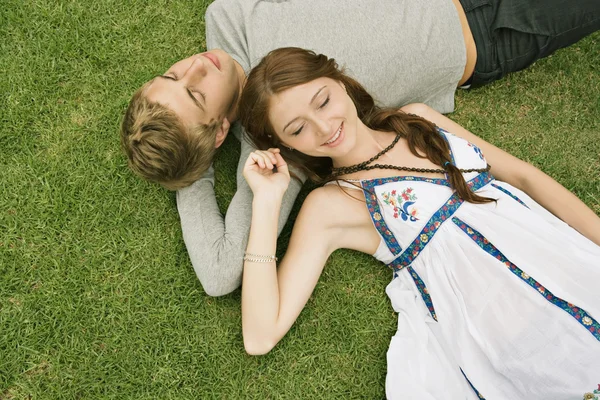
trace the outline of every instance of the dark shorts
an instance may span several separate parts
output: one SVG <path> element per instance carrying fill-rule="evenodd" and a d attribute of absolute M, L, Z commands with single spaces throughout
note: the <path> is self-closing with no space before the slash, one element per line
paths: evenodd
<path fill-rule="evenodd" d="M 459 0 L 465 11 L 470 28 L 474 37 L 477 50 L 477 60 L 470 87 L 479 87 L 501 78 L 507 74 L 527 67 L 537 60 L 548 56 L 558 49 L 571 45 L 586 36 L 600 29 L 600 0 Z"/>

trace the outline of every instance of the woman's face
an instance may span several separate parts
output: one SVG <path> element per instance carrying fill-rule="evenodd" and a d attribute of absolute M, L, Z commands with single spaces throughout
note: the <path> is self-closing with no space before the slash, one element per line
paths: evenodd
<path fill-rule="evenodd" d="M 305 84 L 294 87 L 273 96 L 270 101 L 269 114 L 269 119 L 276 134 L 284 144 L 298 151 L 311 156 L 336 158 L 345 155 L 353 146 L 356 140 L 356 131 L 358 123 L 357 109 L 341 83 L 329 78 L 319 78 Z"/>

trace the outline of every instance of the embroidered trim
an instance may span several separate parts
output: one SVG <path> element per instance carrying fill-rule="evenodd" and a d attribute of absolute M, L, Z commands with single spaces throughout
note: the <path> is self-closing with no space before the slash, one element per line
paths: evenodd
<path fill-rule="evenodd" d="M 467 142 L 468 146 L 472 148 L 479 157 L 481 160 L 485 160 L 484 156 L 480 148 L 473 144 L 469 142 Z"/>
<path fill-rule="evenodd" d="M 555 296 L 547 289 L 511 262 L 492 244 L 480 233 L 459 219 L 455 217 L 451 220 L 485 251 L 503 263 L 509 268 L 511 272 L 538 292 L 542 296 L 548 301 L 569 314 L 585 328 L 600 342 L 600 323 L 593 318 L 584 310 Z"/>
<path fill-rule="evenodd" d="M 412 267 L 408 267 L 407 269 L 414 281 L 422 297 L 422 298 L 426 305 L 433 319 L 437 321 L 437 318 L 433 304 L 427 288 L 424 282 Z"/>
<path fill-rule="evenodd" d="M 472 389 L 477 395 L 479 398 L 485 400 L 485 399 L 476 388 L 475 388 L 462 369 L 461 367 L 460 370 L 462 374 L 469 384 Z"/>
<path fill-rule="evenodd" d="M 516 196 L 514 195 L 508 190 L 496 184 L 492 183 L 491 186 L 492 186 L 509 196 L 524 206 L 528 208 L 529 208 L 527 205 Z"/>
<path fill-rule="evenodd" d="M 395 256 L 401 253 L 402 249 L 395 237 L 389 229 L 383 217 L 379 202 L 375 193 L 374 188 L 381 185 L 392 182 L 407 181 L 414 181 L 425 182 L 450 187 L 450 183 L 446 179 L 436 178 L 427 178 L 415 176 L 393 176 L 395 177 L 380 178 L 361 181 L 365 197 L 367 207 L 374 225 L 379 233 L 382 237 L 391 253 Z"/>
<path fill-rule="evenodd" d="M 433 237 L 441 225 L 454 214 L 464 201 L 460 199 L 457 193 L 454 193 L 433 215 L 417 236 L 406 249 L 405 251 L 387 265 L 397 271 L 398 271 L 409 265 L 417 258 L 420 253 L 426 246 Z"/>
<path fill-rule="evenodd" d="M 485 172 L 479 174 L 475 177 L 468 181 L 467 183 L 471 188 L 474 192 L 480 189 L 484 186 L 490 182 L 495 179 L 494 178 L 489 172 Z"/>
<path fill-rule="evenodd" d="M 452 147 L 448 138 L 446 135 L 451 135 L 449 132 L 441 128 L 436 126 L 437 131 L 439 132 L 444 139 L 448 145 L 450 155 L 452 163 L 452 164 L 456 166 L 456 164 L 454 154 L 452 150 Z"/>
<path fill-rule="evenodd" d="M 454 214 L 464 201 L 455 192 L 433 215 L 425 225 L 421 231 L 406 249 L 405 251 L 387 265 L 396 271 L 400 270 L 412 263 L 433 237 L 441 225 Z M 467 183 L 475 192 L 493 180 L 492 175 L 486 172 L 478 175 Z"/>
<path fill-rule="evenodd" d="M 362 180 L 363 188 L 368 189 L 372 189 L 373 187 L 382 185 L 390 182 L 409 181 L 423 182 L 432 183 L 438 185 L 450 187 L 451 186 L 448 180 L 444 178 L 429 178 L 418 176 L 405 175 L 407 176 L 394 176 L 383 178 L 378 178 L 372 179 Z"/>
<path fill-rule="evenodd" d="M 393 255 L 399 254 L 402 250 L 402 249 L 395 237 L 389 229 L 381 213 L 381 211 L 377 197 L 372 190 L 365 189 L 365 196 L 367 207 L 374 225 L 377 230 L 384 240 L 388 248 Z"/>

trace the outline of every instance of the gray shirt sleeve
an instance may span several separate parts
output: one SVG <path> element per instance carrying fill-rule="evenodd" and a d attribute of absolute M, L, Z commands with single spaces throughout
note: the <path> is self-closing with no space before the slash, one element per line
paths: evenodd
<path fill-rule="evenodd" d="M 212 168 L 199 180 L 190 186 L 177 192 L 177 206 L 180 217 L 184 241 L 194 270 L 206 293 L 211 296 L 220 296 L 230 293 L 240 286 L 243 264 L 243 255 L 246 248 L 250 226 L 253 194 L 242 174 L 243 166 L 249 154 L 254 149 L 242 138 L 241 143 L 241 154 L 237 171 L 237 190 L 227 210 L 225 217 L 220 212 L 216 201 L 214 189 L 214 172 Z M 301 188 L 301 183 L 293 178 L 283 200 L 279 219 L 278 234 L 280 233 L 288 217 L 294 202 Z"/>

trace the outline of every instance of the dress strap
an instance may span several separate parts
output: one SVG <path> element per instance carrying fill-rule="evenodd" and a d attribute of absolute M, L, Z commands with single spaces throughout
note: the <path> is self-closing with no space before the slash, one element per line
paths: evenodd
<path fill-rule="evenodd" d="M 338 179 L 326 183 L 324 186 L 331 185 L 338 185 L 346 188 L 359 190 L 363 190 L 361 185 L 360 182 L 362 181 L 355 179 Z"/>

